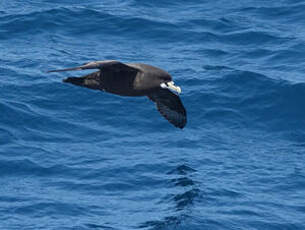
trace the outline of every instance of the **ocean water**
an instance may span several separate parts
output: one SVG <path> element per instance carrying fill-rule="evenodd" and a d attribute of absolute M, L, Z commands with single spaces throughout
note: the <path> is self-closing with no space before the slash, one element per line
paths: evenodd
<path fill-rule="evenodd" d="M 0 0 L 0 229 L 83 229 L 204 230 L 293 230 L 305 230 L 305 2 L 298 0 L 189 1 L 115 0 L 104 1 L 56 0 Z M 174 127 L 161 117 L 153 103 L 144 97 L 122 97 L 62 83 L 62 79 L 68 76 L 79 76 L 85 72 L 45 73 L 50 69 L 76 66 L 87 61 L 115 59 L 125 62 L 143 62 L 166 69 L 182 89 L 181 98 L 188 113 L 188 124 L 182 131 Z"/>

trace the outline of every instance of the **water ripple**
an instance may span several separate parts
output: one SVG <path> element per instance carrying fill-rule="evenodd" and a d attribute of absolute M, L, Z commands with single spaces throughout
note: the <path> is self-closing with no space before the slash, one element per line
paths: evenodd
<path fill-rule="evenodd" d="M 300 0 L 270 1 L 165 1 L 112 0 L 108 1 L 32 0 L 21 2 L 12 0 L 0 2 L 0 184 L 0 229 L 181 229 L 186 230 L 217 229 L 304 229 L 305 127 L 305 105 L 304 56 L 305 52 L 304 2 Z M 160 116 L 153 103 L 144 97 L 134 98 L 122 97 L 62 83 L 62 79 L 69 76 L 81 76 L 81 72 L 46 74 L 48 69 L 70 67 L 90 60 L 117 59 L 124 62 L 144 62 L 166 69 L 182 89 L 181 99 L 188 113 L 188 123 L 184 130 L 176 129 Z"/>

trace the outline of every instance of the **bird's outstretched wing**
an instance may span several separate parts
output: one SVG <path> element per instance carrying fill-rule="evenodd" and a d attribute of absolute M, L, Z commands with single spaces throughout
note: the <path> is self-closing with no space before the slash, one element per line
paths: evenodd
<path fill-rule="evenodd" d="M 115 60 L 107 60 L 101 61 L 90 62 L 80 66 L 76 67 L 63 69 L 53 70 L 47 72 L 59 72 L 79 70 L 98 69 L 98 71 L 79 77 L 69 77 L 63 80 L 65 82 L 84 87 L 101 90 L 121 95 L 127 95 L 132 88 L 134 79 L 137 74 L 140 70 L 128 65 Z"/>
<path fill-rule="evenodd" d="M 114 60 L 105 60 L 103 61 L 95 61 L 83 64 L 83 65 L 76 67 L 61 69 L 47 71 L 48 73 L 51 72 L 56 72 L 73 71 L 78 70 L 97 69 L 110 69 L 113 71 L 119 71 L 126 70 L 126 71 L 130 70 L 134 70 L 134 68 L 118 61 Z"/>
<path fill-rule="evenodd" d="M 173 124 L 173 125 L 182 129 L 186 125 L 187 119 L 186 111 L 179 97 L 173 93 L 166 89 L 160 89 L 160 90 L 156 92 L 149 95 L 148 94 L 149 99 L 150 99 L 155 102 L 158 110 L 162 116 L 166 118 L 169 122 Z"/>

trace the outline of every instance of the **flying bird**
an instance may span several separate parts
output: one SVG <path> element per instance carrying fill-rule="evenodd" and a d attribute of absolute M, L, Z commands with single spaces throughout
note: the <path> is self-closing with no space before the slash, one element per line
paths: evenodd
<path fill-rule="evenodd" d="M 87 63 L 77 67 L 47 71 L 50 72 L 57 72 L 81 70 L 94 69 L 98 69 L 98 71 L 79 77 L 69 77 L 63 80 L 65 82 L 84 87 L 97 90 L 100 90 L 122 96 L 146 96 L 155 103 L 160 114 L 176 127 L 183 129 L 187 121 L 187 117 L 186 111 L 178 95 L 181 91 L 180 87 L 176 86 L 175 85 L 169 73 L 159 68 L 149 65 L 141 63 L 124 63 L 114 60 L 106 60 L 102 61 L 96 61 Z"/>

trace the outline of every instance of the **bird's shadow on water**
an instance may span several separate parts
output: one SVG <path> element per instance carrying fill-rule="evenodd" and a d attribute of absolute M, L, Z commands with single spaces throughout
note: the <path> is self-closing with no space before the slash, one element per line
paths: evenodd
<path fill-rule="evenodd" d="M 169 203 L 173 203 L 173 206 L 170 211 L 174 214 L 167 216 L 160 220 L 155 220 L 147 221 L 136 227 L 142 229 L 160 230 L 161 229 L 175 229 L 179 228 L 182 224 L 188 217 L 192 211 L 191 209 L 196 199 L 200 196 L 201 192 L 198 188 L 199 187 L 198 182 L 192 179 L 194 173 L 196 173 L 196 170 L 184 164 L 182 164 L 175 167 L 170 171 L 166 174 L 170 177 L 173 177 L 169 181 L 169 186 L 176 188 L 183 191 L 172 194 L 167 194 L 160 202 L 161 205 L 164 202 Z"/>

